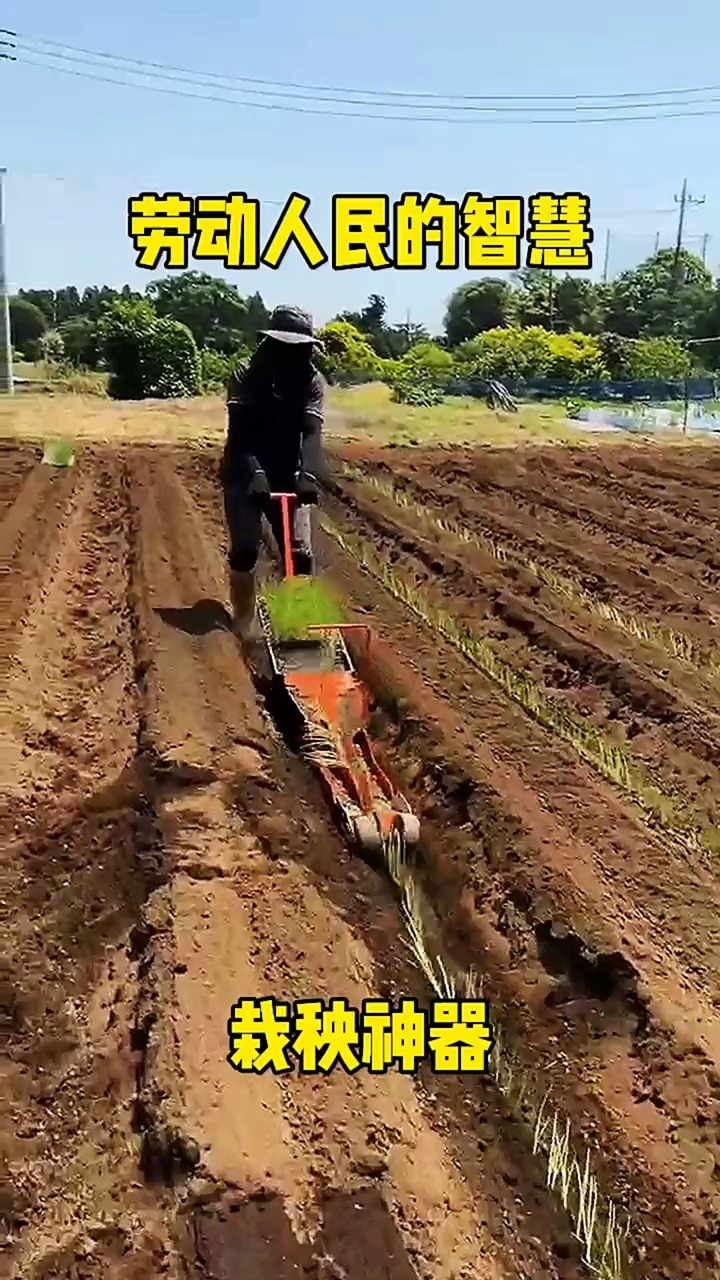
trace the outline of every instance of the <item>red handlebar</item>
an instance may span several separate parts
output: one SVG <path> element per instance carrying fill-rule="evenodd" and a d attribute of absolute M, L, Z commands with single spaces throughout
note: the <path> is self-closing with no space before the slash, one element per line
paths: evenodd
<path fill-rule="evenodd" d="M 271 493 L 270 498 L 279 500 L 281 504 L 282 514 L 285 572 L 287 578 L 294 578 L 294 573 L 292 550 L 292 540 L 290 518 L 290 502 L 296 500 L 296 493 Z"/>

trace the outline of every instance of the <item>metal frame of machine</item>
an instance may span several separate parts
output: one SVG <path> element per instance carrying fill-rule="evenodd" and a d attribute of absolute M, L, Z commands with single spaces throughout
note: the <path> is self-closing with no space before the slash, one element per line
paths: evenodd
<path fill-rule="evenodd" d="M 419 822 L 405 796 L 397 789 L 378 762 L 367 729 L 370 712 L 370 698 L 354 667 L 343 634 L 352 629 L 370 633 L 370 628 L 339 624 L 312 627 L 318 638 L 280 642 L 274 635 L 267 607 L 261 597 L 257 604 L 275 695 L 284 699 L 284 714 L 290 721 L 299 749 L 318 774 L 330 806 L 342 830 L 352 842 L 367 851 L 379 850 L 393 831 L 400 831 L 408 845 L 419 841 Z M 290 503 L 295 500 L 295 494 L 271 494 L 282 503 L 285 570 L 286 578 L 294 577 L 291 544 Z"/>

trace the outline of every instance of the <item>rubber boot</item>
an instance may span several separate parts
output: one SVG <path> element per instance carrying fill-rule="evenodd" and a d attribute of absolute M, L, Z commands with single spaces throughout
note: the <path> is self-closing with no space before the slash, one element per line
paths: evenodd
<path fill-rule="evenodd" d="M 240 572 L 231 570 L 229 576 L 230 593 L 233 613 L 232 628 L 235 635 L 243 641 L 257 641 L 260 637 L 260 629 L 256 613 L 256 585 L 254 572 Z"/>

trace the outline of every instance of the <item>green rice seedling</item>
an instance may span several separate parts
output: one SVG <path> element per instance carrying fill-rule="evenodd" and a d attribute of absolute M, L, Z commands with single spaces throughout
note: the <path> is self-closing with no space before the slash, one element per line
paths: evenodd
<path fill-rule="evenodd" d="M 425 595 L 358 539 L 342 534 L 325 518 L 322 527 L 397 599 L 419 617 L 429 629 L 436 631 L 457 648 L 475 666 L 491 679 L 534 720 L 570 744 L 581 757 L 622 790 L 663 829 L 684 840 L 686 847 L 696 851 L 703 849 L 715 857 L 715 841 L 720 839 L 720 830 L 704 827 L 692 809 L 680 800 L 666 794 L 649 772 L 618 745 L 608 740 L 600 729 L 579 717 L 564 704 L 544 693 L 530 678 L 517 671 L 497 654 L 490 642 L 459 625 L 452 616 L 429 601 Z"/>
<path fill-rule="evenodd" d="M 628 1234 L 629 1225 L 621 1226 L 615 1204 L 603 1196 L 591 1167 L 590 1150 L 586 1148 L 583 1162 L 572 1145 L 569 1119 L 562 1121 L 558 1110 L 548 1111 L 549 1092 L 539 1103 L 533 1102 L 534 1087 L 529 1072 L 519 1065 L 506 1040 L 496 1012 L 493 1022 L 494 1045 L 489 1061 L 489 1073 L 519 1123 L 530 1125 L 530 1139 L 533 1153 L 544 1161 L 548 1188 L 568 1214 L 583 1250 L 583 1261 L 589 1273 L 603 1280 L 623 1280 L 623 1243 Z M 402 833 L 394 832 L 383 840 L 383 857 L 387 871 L 400 899 L 406 934 L 404 939 L 435 998 L 444 1001 L 460 999 L 476 1001 L 486 998 L 474 969 L 461 973 L 435 950 L 430 951 L 430 936 L 439 937 L 436 917 L 413 874 Z"/>
<path fill-rule="evenodd" d="M 42 461 L 46 464 L 55 467 L 61 468 L 75 466 L 75 445 L 73 441 L 67 438 L 50 439 L 45 443 Z"/>
<path fill-rule="evenodd" d="M 298 577 L 284 580 L 263 593 L 275 636 L 280 641 L 319 639 L 321 633 L 310 631 L 312 627 L 331 627 L 346 622 L 346 614 L 339 596 L 326 584 L 316 578 Z"/>
<path fill-rule="evenodd" d="M 435 527 L 465 543 L 473 545 L 494 557 L 499 563 L 509 563 L 528 570 L 555 595 L 601 620 L 616 630 L 660 650 L 665 655 L 716 679 L 720 674 L 720 665 L 717 653 L 701 651 L 689 635 L 658 624 L 644 622 L 631 612 L 596 598 L 571 576 L 560 573 L 551 566 L 502 544 L 488 532 L 474 528 L 472 532 L 455 520 L 432 512 L 427 505 L 416 500 L 394 485 L 375 476 L 368 476 L 346 463 L 340 472 L 354 482 L 371 487 L 403 508 L 411 511 L 426 526 Z"/>

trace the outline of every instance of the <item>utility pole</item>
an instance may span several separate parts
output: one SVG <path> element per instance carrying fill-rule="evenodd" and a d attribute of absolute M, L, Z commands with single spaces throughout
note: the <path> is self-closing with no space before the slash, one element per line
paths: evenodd
<path fill-rule="evenodd" d="M 707 248 L 710 236 L 709 237 L 709 233 L 705 233 L 703 237 L 702 258 L 703 266 L 706 266 Z"/>
<path fill-rule="evenodd" d="M 679 211 L 677 235 L 674 262 L 674 277 L 677 284 L 679 260 L 682 244 L 683 233 L 686 208 L 692 206 L 699 206 L 705 204 L 705 196 L 696 199 L 689 195 L 687 189 L 687 179 L 684 179 L 681 196 L 675 195 L 674 199 L 679 206 Z"/>
<path fill-rule="evenodd" d="M 603 283 L 607 283 L 608 279 L 610 244 L 610 229 L 606 230 L 603 276 Z"/>
<path fill-rule="evenodd" d="M 0 394 L 6 393 L 12 395 L 14 391 L 9 301 L 6 266 L 4 206 L 4 180 L 6 172 L 5 168 L 0 168 Z"/>
<path fill-rule="evenodd" d="M 656 256 L 659 250 L 660 240 L 660 233 L 661 232 L 657 231 L 655 237 L 655 241 L 654 252 Z"/>
<path fill-rule="evenodd" d="M 0 394 L 14 394 L 14 384 L 12 358 L 12 343 L 6 261 L 4 195 L 4 181 L 7 170 L 0 166 Z M 16 33 L 2 28 L 0 37 L 10 37 L 10 39 L 0 38 L 0 60 L 9 61 L 17 61 L 14 53 Z"/>

